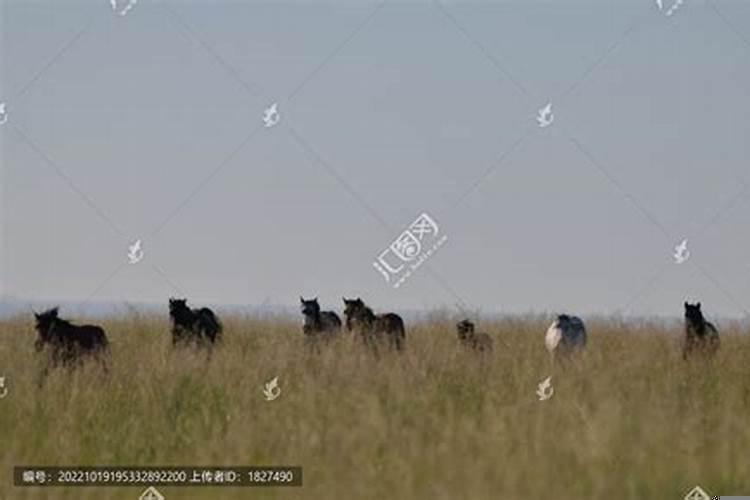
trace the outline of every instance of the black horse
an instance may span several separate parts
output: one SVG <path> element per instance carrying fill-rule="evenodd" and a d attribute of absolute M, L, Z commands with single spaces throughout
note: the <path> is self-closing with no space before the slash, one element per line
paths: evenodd
<path fill-rule="evenodd" d="M 684 302 L 685 314 L 685 341 L 683 349 L 683 358 L 686 359 L 694 353 L 699 353 L 710 356 L 716 353 L 720 345 L 719 333 L 715 326 L 711 323 L 705 320 L 701 310 L 701 303 L 691 304 Z"/>
<path fill-rule="evenodd" d="M 86 358 L 93 358 L 99 362 L 106 373 L 108 372 L 107 359 L 109 352 L 109 344 L 104 330 L 100 326 L 88 325 L 77 326 L 58 317 L 58 307 L 39 313 L 35 313 L 36 324 L 35 328 L 39 336 L 34 344 L 36 352 L 41 352 L 48 348 L 49 355 L 48 362 L 43 370 L 41 382 L 46 376 L 50 369 L 60 366 L 71 368 L 81 365 Z"/>
<path fill-rule="evenodd" d="M 493 342 L 491 337 L 486 333 L 480 332 L 476 332 L 474 323 L 467 319 L 465 319 L 456 325 L 458 338 L 462 345 L 480 352 L 490 352 L 493 348 Z"/>
<path fill-rule="evenodd" d="M 329 339 L 334 337 L 341 331 L 342 323 L 338 315 L 332 311 L 321 311 L 317 298 L 310 300 L 306 300 L 300 296 L 301 310 L 304 317 L 303 331 L 305 338 L 311 341 L 321 339 Z"/>
<path fill-rule="evenodd" d="M 169 303 L 169 311 L 172 324 L 171 334 L 174 346 L 191 344 L 212 347 L 221 339 L 223 328 L 219 320 L 212 310 L 208 308 L 192 309 L 187 306 L 187 300 L 170 298 Z"/>
<path fill-rule="evenodd" d="M 399 351 L 404 348 L 405 336 L 404 322 L 400 316 L 394 313 L 388 313 L 377 315 L 359 298 L 355 299 L 344 299 L 346 323 L 348 331 L 358 331 L 367 345 L 375 348 L 377 343 L 387 340 L 389 346 Z"/>

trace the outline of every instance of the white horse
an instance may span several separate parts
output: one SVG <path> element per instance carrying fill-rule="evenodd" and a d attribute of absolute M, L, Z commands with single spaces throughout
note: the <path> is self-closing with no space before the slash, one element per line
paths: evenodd
<path fill-rule="evenodd" d="M 545 336 L 545 344 L 548 351 L 552 354 L 559 352 L 563 352 L 567 353 L 576 350 L 581 350 L 585 347 L 587 340 L 587 333 L 583 322 L 579 317 L 562 314 L 550 325 Z"/>

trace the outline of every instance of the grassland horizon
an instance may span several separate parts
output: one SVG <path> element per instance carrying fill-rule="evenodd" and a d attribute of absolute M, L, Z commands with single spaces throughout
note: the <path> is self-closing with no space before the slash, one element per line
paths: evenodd
<path fill-rule="evenodd" d="M 134 499 L 140 494 L 140 488 L 23 488 L 11 486 L 14 465 L 302 465 L 305 483 L 299 488 L 158 488 L 169 499 L 247 498 L 298 499 L 680 499 L 697 484 L 713 495 L 750 495 L 750 384 L 750 326 L 741 322 L 719 322 L 722 345 L 715 359 L 683 361 L 681 352 L 684 330 L 673 322 L 598 317 L 587 321 L 589 341 L 586 351 L 568 363 L 553 362 L 542 342 L 550 317 L 535 315 L 488 319 L 477 325 L 494 338 L 494 352 L 482 357 L 459 347 L 452 315 L 437 313 L 407 324 L 406 352 L 375 358 L 350 334 L 314 353 L 306 349 L 299 320 L 284 316 L 221 315 L 225 328 L 223 343 L 208 361 L 203 353 L 173 349 L 166 316 L 136 311 L 95 319 L 105 328 L 111 344 L 111 373 L 105 377 L 94 363 L 76 371 L 55 370 L 40 389 L 37 384 L 44 360 L 34 350 L 33 317 L 19 316 L 0 321 L 0 374 L 6 377 L 10 394 L 0 401 L 0 499 Z M 263 385 L 278 376 L 282 395 L 274 401 L 264 400 Z M 535 393 L 539 382 L 551 375 L 554 397 L 540 402 Z"/>

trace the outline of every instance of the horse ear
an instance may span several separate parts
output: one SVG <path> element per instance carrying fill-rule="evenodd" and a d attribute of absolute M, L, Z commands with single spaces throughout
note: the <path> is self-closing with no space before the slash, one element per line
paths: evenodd
<path fill-rule="evenodd" d="M 303 304 L 304 304 L 305 301 L 304 300 L 302 296 L 300 296 L 300 303 Z"/>
<path fill-rule="evenodd" d="M 697 302 L 697 303 L 696 305 L 699 310 L 701 307 L 701 302 Z"/>
<path fill-rule="evenodd" d="M 684 303 L 684 307 L 687 308 L 689 304 L 688 303 L 686 300 Z"/>
<path fill-rule="evenodd" d="M 58 317 L 59 307 L 55 307 L 50 311 L 52 316 L 54 317 Z"/>

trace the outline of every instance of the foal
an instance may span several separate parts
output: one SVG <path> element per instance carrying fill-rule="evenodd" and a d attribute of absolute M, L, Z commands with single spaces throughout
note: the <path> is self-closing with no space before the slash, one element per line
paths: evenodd
<path fill-rule="evenodd" d="M 317 298 L 310 300 L 306 300 L 300 296 L 301 310 L 304 317 L 303 331 L 304 337 L 310 341 L 321 339 L 329 339 L 337 335 L 341 331 L 342 323 L 338 315 L 332 311 L 321 311 Z"/>
<path fill-rule="evenodd" d="M 475 327 L 474 323 L 467 319 L 466 319 L 456 324 L 458 338 L 462 345 L 479 352 L 488 352 L 493 350 L 493 343 L 492 339 L 487 333 L 479 332 L 475 332 Z"/>
<path fill-rule="evenodd" d="M 345 308 L 346 323 L 348 331 L 358 331 L 367 345 L 375 348 L 377 343 L 386 340 L 391 348 L 401 351 L 404 347 L 405 337 L 405 330 L 404 323 L 401 317 L 394 313 L 388 313 L 377 315 L 359 298 L 350 300 L 343 297 Z"/>
<path fill-rule="evenodd" d="M 71 368 L 82 365 L 86 359 L 91 358 L 99 362 L 105 373 L 108 373 L 107 359 L 109 352 L 109 344 L 104 331 L 100 326 L 86 325 L 78 326 L 58 317 L 58 309 L 57 307 L 41 313 L 35 313 L 36 324 L 35 328 L 38 334 L 38 338 L 35 342 L 35 351 L 40 352 L 46 348 L 50 351 L 48 361 L 43 371 L 40 386 L 50 369 L 60 366 Z"/>
<path fill-rule="evenodd" d="M 169 303 L 169 311 L 172 324 L 171 330 L 173 345 L 194 343 L 200 346 L 212 347 L 220 340 L 223 329 L 222 325 L 212 310 L 208 308 L 192 309 L 187 306 L 187 300 L 170 298 Z"/>
<path fill-rule="evenodd" d="M 578 317 L 565 314 L 561 314 L 557 318 L 550 326 L 546 332 L 545 343 L 547 350 L 552 354 L 566 355 L 576 351 L 580 351 L 585 348 L 587 341 L 587 334 L 585 326 L 582 320 Z"/>
<path fill-rule="evenodd" d="M 684 302 L 685 314 L 685 340 L 683 348 L 683 358 L 686 359 L 693 354 L 696 353 L 712 356 L 716 353 L 720 345 L 719 333 L 715 326 L 710 322 L 706 321 L 701 310 L 701 303 L 691 304 Z"/>

